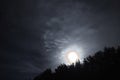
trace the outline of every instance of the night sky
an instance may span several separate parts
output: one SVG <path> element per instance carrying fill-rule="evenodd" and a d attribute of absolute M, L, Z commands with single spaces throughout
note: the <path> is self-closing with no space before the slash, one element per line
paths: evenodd
<path fill-rule="evenodd" d="M 81 60 L 90 55 L 94 54 L 96 51 L 101 50 L 106 46 L 118 46 L 120 43 L 120 4 L 119 0 L 1 0 L 0 3 L 0 80 L 32 80 L 33 77 L 37 75 L 43 71 L 47 68 L 51 68 L 53 69 L 60 64 L 63 63 L 67 64 L 65 57 L 66 52 L 73 49 L 76 50 L 80 51 L 80 58 Z"/>

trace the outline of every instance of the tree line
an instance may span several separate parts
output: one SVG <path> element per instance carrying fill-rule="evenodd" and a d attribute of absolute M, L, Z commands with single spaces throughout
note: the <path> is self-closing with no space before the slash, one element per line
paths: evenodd
<path fill-rule="evenodd" d="M 47 69 L 42 73 L 34 78 L 34 80 L 87 80 L 91 79 L 95 80 L 108 79 L 120 79 L 119 77 L 120 73 L 120 46 L 116 47 L 118 48 L 110 47 L 105 47 L 103 51 L 99 51 L 95 53 L 95 55 L 87 57 L 88 58 L 85 58 L 83 63 L 79 63 L 81 62 L 79 61 L 74 64 L 69 65 L 63 64 L 59 65 L 55 70 L 55 72 L 52 72 L 51 69 Z"/>

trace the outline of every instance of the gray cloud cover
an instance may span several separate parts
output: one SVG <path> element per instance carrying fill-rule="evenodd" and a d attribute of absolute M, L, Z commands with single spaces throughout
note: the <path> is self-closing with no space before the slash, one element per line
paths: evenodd
<path fill-rule="evenodd" d="M 76 43 L 82 47 L 84 51 L 84 55 L 87 56 L 93 53 L 98 50 L 102 49 L 105 46 L 115 46 L 119 44 L 120 42 L 119 29 L 120 31 L 120 22 L 119 24 L 120 18 L 120 10 L 119 1 L 117 0 L 22 0 L 18 1 L 14 0 L 5 0 L 0 2 L 1 17 L 0 26 L 1 26 L 0 33 L 1 38 L 0 43 L 1 43 L 0 48 L 1 70 L 0 74 L 2 75 L 1 80 L 7 80 L 5 79 L 16 80 L 31 80 L 33 76 L 39 73 L 45 69 L 49 67 L 53 68 L 59 64 L 62 63 L 61 60 L 58 60 L 60 56 L 58 56 L 60 51 L 67 46 L 68 46 L 72 43 Z"/>

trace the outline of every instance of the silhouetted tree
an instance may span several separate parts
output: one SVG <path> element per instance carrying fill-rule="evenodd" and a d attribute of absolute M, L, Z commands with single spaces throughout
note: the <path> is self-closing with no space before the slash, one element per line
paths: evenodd
<path fill-rule="evenodd" d="M 111 47 L 109 48 L 105 47 L 103 51 L 99 51 L 94 54 L 96 55 L 90 56 L 84 59 L 84 63 L 83 64 L 79 63 L 81 62 L 79 61 L 74 64 L 68 65 L 62 64 L 55 69 L 55 72 L 52 72 L 51 69 L 48 69 L 42 73 L 43 74 L 37 76 L 34 80 L 87 80 L 92 79 L 96 80 L 101 79 L 120 79 L 119 77 L 120 77 L 119 75 L 120 71 L 120 46 L 116 47 L 118 48 Z"/>

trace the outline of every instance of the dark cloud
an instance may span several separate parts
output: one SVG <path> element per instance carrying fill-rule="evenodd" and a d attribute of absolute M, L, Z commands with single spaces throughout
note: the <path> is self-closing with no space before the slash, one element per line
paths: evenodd
<path fill-rule="evenodd" d="M 45 69 L 50 67 L 54 68 L 57 64 L 63 63 L 60 56 L 60 51 L 61 53 L 62 49 L 77 42 L 77 44 L 81 46 L 83 48 L 84 52 L 84 56 L 86 56 L 91 55 L 88 53 L 93 53 L 98 50 L 99 50 L 105 46 L 115 46 L 119 44 L 120 42 L 119 32 L 120 28 L 120 22 L 119 24 L 120 18 L 120 9 L 119 0 L 19 0 L 21 1 L 15 0 L 3 0 L 1 1 L 0 2 L 0 36 L 0 56 L 1 70 L 0 74 L 2 75 L 1 80 L 7 80 L 5 79 L 16 80 L 31 80 L 33 76 L 39 73 Z"/>

